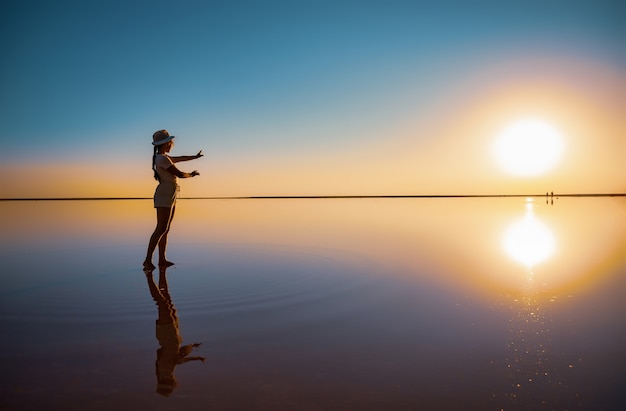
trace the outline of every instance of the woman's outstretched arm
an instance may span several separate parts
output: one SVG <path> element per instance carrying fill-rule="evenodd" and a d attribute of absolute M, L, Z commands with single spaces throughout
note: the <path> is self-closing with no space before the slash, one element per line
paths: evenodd
<path fill-rule="evenodd" d="M 172 161 L 174 163 L 185 161 L 188 161 L 196 159 L 203 157 L 202 150 L 200 150 L 196 155 L 192 156 L 171 156 L 169 157 Z"/>
<path fill-rule="evenodd" d="M 176 167 L 176 166 L 172 165 L 166 170 L 170 173 L 174 175 L 179 178 L 187 178 L 194 177 L 198 175 L 200 175 L 200 173 L 195 170 L 190 173 L 184 172 L 180 170 Z"/>

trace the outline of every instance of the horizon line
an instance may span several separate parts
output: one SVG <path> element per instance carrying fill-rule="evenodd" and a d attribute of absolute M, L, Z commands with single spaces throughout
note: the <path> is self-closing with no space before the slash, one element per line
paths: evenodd
<path fill-rule="evenodd" d="M 284 195 L 262 196 L 240 196 L 180 197 L 181 200 L 230 200 L 253 199 L 363 199 L 386 198 L 496 198 L 547 197 L 551 198 L 568 197 L 626 197 L 626 193 L 546 193 L 539 194 L 431 194 L 381 195 Z M 17 201 L 81 201 L 114 200 L 152 200 L 154 197 L 23 197 L 19 198 L 0 198 L 0 202 Z"/>

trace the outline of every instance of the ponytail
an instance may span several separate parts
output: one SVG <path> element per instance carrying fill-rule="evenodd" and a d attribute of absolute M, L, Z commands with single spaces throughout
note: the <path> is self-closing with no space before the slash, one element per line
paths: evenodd
<path fill-rule="evenodd" d="M 152 159 L 152 169 L 154 173 L 154 177 L 160 184 L 160 179 L 158 173 L 157 174 L 156 159 L 156 155 L 158 154 L 159 150 L 159 146 L 154 146 L 154 149 Z"/>

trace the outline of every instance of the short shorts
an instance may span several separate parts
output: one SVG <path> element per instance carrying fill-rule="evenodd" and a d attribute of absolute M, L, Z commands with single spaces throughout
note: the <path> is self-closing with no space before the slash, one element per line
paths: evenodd
<path fill-rule="evenodd" d="M 157 187 L 155 191 L 154 198 L 154 208 L 161 207 L 170 208 L 175 206 L 179 190 L 179 186 L 174 182 L 161 182 Z"/>

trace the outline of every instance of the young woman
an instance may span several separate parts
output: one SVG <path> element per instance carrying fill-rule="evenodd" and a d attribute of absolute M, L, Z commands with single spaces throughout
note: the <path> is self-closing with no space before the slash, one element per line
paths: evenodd
<path fill-rule="evenodd" d="M 159 252 L 159 266 L 166 267 L 174 264 L 166 259 L 167 236 L 174 214 L 176 201 L 179 189 L 176 178 L 190 178 L 200 174 L 196 171 L 189 173 L 181 171 L 176 167 L 174 163 L 196 159 L 203 156 L 201 149 L 195 156 L 182 156 L 174 157 L 168 155 L 174 144 L 173 140 L 175 136 L 170 135 L 167 130 L 159 130 L 153 134 L 153 141 L 154 151 L 152 165 L 154 172 L 154 178 L 159 182 L 154 195 L 154 204 L 157 214 L 157 223 L 154 231 L 150 238 L 146 258 L 143 264 L 144 270 L 154 270 L 155 266 L 152 262 L 152 256 L 158 244 Z"/>

